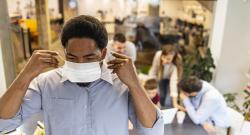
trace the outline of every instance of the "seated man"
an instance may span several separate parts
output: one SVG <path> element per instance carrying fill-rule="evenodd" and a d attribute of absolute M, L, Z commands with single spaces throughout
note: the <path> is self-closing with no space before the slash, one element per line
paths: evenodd
<path fill-rule="evenodd" d="M 106 47 L 108 38 L 106 29 L 97 19 L 90 16 L 81 15 L 70 19 L 64 26 L 62 30 L 61 39 L 62 45 L 65 50 L 66 59 L 63 67 L 58 68 L 57 52 L 46 50 L 39 50 L 34 52 L 23 70 L 0 99 L 0 131 L 5 133 L 14 129 L 21 125 L 27 118 L 38 112 L 43 114 L 46 135 L 128 135 L 128 119 L 132 122 L 139 135 L 162 135 L 164 131 L 163 120 L 159 111 L 150 100 L 147 96 L 145 91 L 138 78 L 132 60 L 126 56 L 114 53 L 115 60 L 109 61 L 108 66 L 102 62 L 106 54 Z M 43 70 L 54 67 L 56 69 L 43 73 Z"/>
<path fill-rule="evenodd" d="M 222 94 L 218 93 L 220 92 L 210 84 L 207 82 L 199 80 L 198 78 L 194 76 L 190 76 L 183 79 L 179 82 L 178 86 L 181 90 L 180 98 L 182 99 L 185 107 L 189 116 L 194 123 L 202 125 L 206 131 L 212 134 L 212 133 L 216 133 L 216 135 L 226 135 L 226 130 L 229 126 L 229 119 L 227 110 L 227 106 Z"/>
<path fill-rule="evenodd" d="M 123 54 L 131 58 L 133 62 L 136 60 L 136 49 L 135 45 L 131 42 L 126 40 L 126 38 L 123 33 L 118 33 L 114 35 L 113 40 L 109 41 L 109 42 L 107 46 L 108 51 L 107 53 L 106 60 L 108 61 L 112 59 L 113 58 L 111 54 L 110 53 L 111 51 L 121 54 Z"/>

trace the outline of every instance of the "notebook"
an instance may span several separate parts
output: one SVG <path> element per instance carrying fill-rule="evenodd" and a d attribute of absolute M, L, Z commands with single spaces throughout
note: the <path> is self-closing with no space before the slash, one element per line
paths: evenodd
<path fill-rule="evenodd" d="M 178 109 L 176 108 L 173 108 L 169 109 L 161 110 L 163 116 L 164 124 L 171 124 L 173 121 Z"/>

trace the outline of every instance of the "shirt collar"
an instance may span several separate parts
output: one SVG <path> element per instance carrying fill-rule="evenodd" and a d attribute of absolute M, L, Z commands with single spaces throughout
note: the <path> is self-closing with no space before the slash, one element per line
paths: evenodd
<path fill-rule="evenodd" d="M 111 71 L 107 68 L 107 65 L 104 61 L 101 67 L 101 78 L 99 79 L 101 79 L 108 82 L 109 83 L 113 85 L 113 79 Z M 61 77 L 60 83 L 61 81 L 62 83 L 68 80 L 68 78 L 62 74 L 62 68 L 59 68 L 58 72 Z"/>

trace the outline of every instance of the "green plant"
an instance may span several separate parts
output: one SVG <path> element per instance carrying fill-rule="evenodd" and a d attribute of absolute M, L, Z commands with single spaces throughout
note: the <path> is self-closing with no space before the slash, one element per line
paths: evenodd
<path fill-rule="evenodd" d="M 142 68 L 139 69 L 141 73 L 148 74 L 149 70 L 150 70 L 150 66 L 144 66 L 146 65 L 140 67 Z"/>
<path fill-rule="evenodd" d="M 245 97 L 244 96 L 244 101 L 242 105 L 242 109 L 236 104 L 235 99 L 236 101 L 236 96 L 239 94 L 235 93 L 230 93 L 224 94 L 224 97 L 229 107 L 230 107 L 236 110 L 244 115 L 245 119 L 245 120 L 250 121 L 250 84 L 247 85 L 249 86 L 245 87 L 247 88 L 243 90 Z"/>
<path fill-rule="evenodd" d="M 194 57 L 190 55 L 187 55 L 183 57 L 183 76 L 188 76 L 192 74 L 192 69 L 194 58 Z"/>
<path fill-rule="evenodd" d="M 245 99 L 244 103 L 243 104 L 243 115 L 244 115 L 246 120 L 250 121 L 250 90 L 249 92 L 250 89 L 245 89 L 244 92 L 245 96 L 246 95 L 244 99 Z"/>
<path fill-rule="evenodd" d="M 238 111 L 239 112 L 241 112 L 241 110 L 237 104 L 236 105 L 235 99 L 236 101 L 236 96 L 239 94 L 236 93 L 228 93 L 223 95 L 225 99 L 226 103 L 227 101 L 228 106 Z"/>
<path fill-rule="evenodd" d="M 203 80 L 210 82 L 212 79 L 213 75 L 213 71 L 216 67 L 214 64 L 214 59 L 213 61 L 212 55 L 210 49 L 211 48 L 202 48 L 206 51 L 201 52 L 198 48 L 194 56 L 189 56 L 191 55 L 184 56 L 183 63 L 183 75 L 185 76 L 194 75 L 198 77 Z"/>

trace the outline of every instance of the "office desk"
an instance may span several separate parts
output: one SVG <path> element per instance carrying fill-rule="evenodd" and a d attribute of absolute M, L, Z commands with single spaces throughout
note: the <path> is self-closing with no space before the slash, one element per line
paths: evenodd
<path fill-rule="evenodd" d="M 182 124 L 178 124 L 175 118 L 174 122 L 171 124 L 165 125 L 164 128 L 164 135 L 208 135 L 208 134 L 201 126 L 197 125 L 196 125 L 187 117 L 186 116 L 184 123 Z M 136 132 L 137 131 L 132 130 L 128 132 L 130 133 L 128 134 L 133 135 L 137 135 Z"/>

